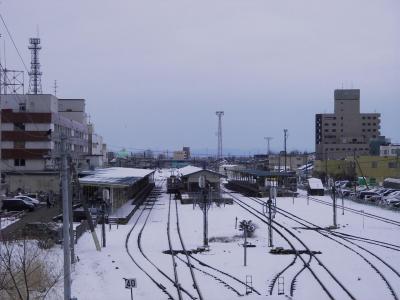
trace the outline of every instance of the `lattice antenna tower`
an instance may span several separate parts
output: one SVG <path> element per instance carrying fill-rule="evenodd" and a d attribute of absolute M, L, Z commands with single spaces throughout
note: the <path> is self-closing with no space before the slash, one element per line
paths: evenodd
<path fill-rule="evenodd" d="M 32 94 L 41 94 L 42 92 L 41 78 L 42 72 L 40 71 L 39 50 L 41 50 L 40 42 L 40 38 L 29 38 L 30 44 L 28 48 L 31 50 L 31 70 L 29 73 L 30 78 L 29 85 L 29 93 Z"/>
<path fill-rule="evenodd" d="M 224 115 L 224 111 L 216 111 L 216 115 L 218 116 L 218 151 L 217 156 L 218 160 L 222 160 L 222 116 Z"/>

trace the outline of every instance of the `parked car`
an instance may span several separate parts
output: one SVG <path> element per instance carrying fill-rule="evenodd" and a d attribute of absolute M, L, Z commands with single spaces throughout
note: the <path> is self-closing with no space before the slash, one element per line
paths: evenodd
<path fill-rule="evenodd" d="M 18 211 L 25 210 L 33 211 L 35 207 L 31 202 L 22 199 L 12 198 L 6 198 L 8 199 L 3 199 L 2 204 L 2 210 L 14 211 Z"/>
<path fill-rule="evenodd" d="M 40 203 L 40 201 L 36 199 L 23 195 L 18 195 L 14 197 L 14 198 L 18 199 L 22 199 L 31 203 L 36 206 L 38 206 Z"/>
<path fill-rule="evenodd" d="M 375 190 L 366 190 L 368 191 L 363 191 L 359 192 L 357 198 L 358 198 L 362 200 L 366 200 L 366 197 L 376 196 L 380 196 L 379 195 Z"/>
<path fill-rule="evenodd" d="M 400 191 L 399 190 L 395 190 L 397 191 L 394 191 L 388 194 L 388 195 L 383 197 L 383 201 L 385 201 L 386 203 L 387 199 L 392 198 L 398 195 L 400 195 Z"/>

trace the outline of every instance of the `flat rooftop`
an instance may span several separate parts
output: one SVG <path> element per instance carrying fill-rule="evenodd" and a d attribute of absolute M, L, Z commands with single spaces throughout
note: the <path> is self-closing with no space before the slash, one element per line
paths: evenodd
<path fill-rule="evenodd" d="M 79 182 L 83 185 L 89 186 L 87 185 L 124 186 L 129 186 L 133 184 L 137 181 L 155 172 L 154 170 L 150 169 L 124 168 L 116 167 L 111 168 L 107 168 L 97 169 L 90 172 L 85 172 L 90 174 L 86 176 L 79 179 Z"/>

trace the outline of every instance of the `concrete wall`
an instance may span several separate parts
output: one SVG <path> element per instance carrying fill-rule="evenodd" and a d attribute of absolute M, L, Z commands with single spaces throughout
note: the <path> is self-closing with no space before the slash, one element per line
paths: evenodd
<path fill-rule="evenodd" d="M 7 174 L 6 179 L 6 183 L 8 186 L 9 192 L 14 192 L 21 188 L 25 192 L 36 192 L 43 191 L 47 192 L 52 191 L 59 194 L 59 174 L 51 175 L 42 175 L 44 174 L 37 175 L 33 175 L 25 174 L 27 175 L 15 174 Z"/>
<path fill-rule="evenodd" d="M 86 123 L 85 104 L 85 100 L 83 99 L 59 99 L 58 102 L 59 105 L 58 108 L 59 113 L 66 118 L 74 120 L 80 123 Z"/>
<path fill-rule="evenodd" d="M 28 94 L 24 95 L 18 94 L 11 94 L 7 95 L 2 95 L 2 109 L 11 109 L 14 111 L 19 111 L 19 103 L 26 103 L 26 111 L 33 112 L 58 112 L 58 100 L 55 96 L 48 94 L 40 94 L 36 95 Z"/>
<path fill-rule="evenodd" d="M 0 165 L 2 172 L 5 171 L 13 171 L 13 170 L 22 172 L 26 172 L 26 170 L 33 171 L 41 171 L 44 169 L 45 165 L 45 159 L 35 160 L 37 159 L 29 159 L 25 160 L 25 166 L 14 166 L 14 159 L 2 159 Z"/>

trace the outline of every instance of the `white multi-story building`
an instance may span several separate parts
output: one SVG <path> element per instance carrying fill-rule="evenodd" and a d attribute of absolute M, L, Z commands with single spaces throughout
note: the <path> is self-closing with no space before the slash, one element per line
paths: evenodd
<path fill-rule="evenodd" d="M 53 95 L 47 94 L 10 94 L 8 95 L 0 95 L 1 111 L 1 163 L 0 167 L 5 176 L 10 192 L 19 188 L 28 191 L 51 190 L 58 191 L 59 185 L 59 173 L 61 146 L 61 136 L 66 136 L 66 148 L 73 161 L 79 169 L 88 169 L 87 156 L 89 152 L 88 135 L 88 128 L 86 117 L 84 99 L 59 99 Z"/>
<path fill-rule="evenodd" d="M 100 167 L 104 167 L 107 157 L 106 155 L 107 151 L 106 145 L 107 144 L 103 143 L 103 138 L 99 134 L 95 133 L 94 126 L 91 122 L 88 125 L 88 153 L 87 158 L 89 161 L 89 167 L 92 169 Z"/>
<path fill-rule="evenodd" d="M 380 156 L 400 156 L 400 144 L 392 144 L 388 145 L 381 145 L 380 148 Z"/>

